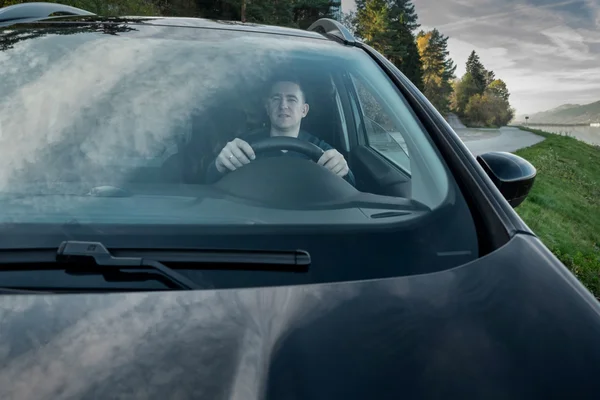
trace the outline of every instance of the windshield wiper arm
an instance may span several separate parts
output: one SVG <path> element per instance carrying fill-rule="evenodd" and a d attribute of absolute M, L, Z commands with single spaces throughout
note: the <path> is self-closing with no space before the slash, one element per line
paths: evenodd
<path fill-rule="evenodd" d="M 231 249 L 119 249 L 108 250 L 106 246 L 100 242 L 67 240 L 61 243 L 59 247 L 15 249 L 0 249 L 0 271 L 9 270 L 64 270 L 71 275 L 101 274 L 109 282 L 128 282 L 150 280 L 157 280 L 174 289 L 192 290 L 197 289 L 205 289 L 207 286 L 201 282 L 196 283 L 174 269 L 199 270 L 221 270 L 230 271 L 234 270 L 297 273 L 307 273 L 311 264 L 311 256 L 306 250 L 275 250 L 257 249 L 253 250 Z"/>
<path fill-rule="evenodd" d="M 85 268 L 86 264 L 79 263 L 82 258 L 93 259 L 97 266 L 109 269 L 112 267 L 119 269 L 125 268 L 130 269 L 153 269 L 165 277 L 181 289 L 188 290 L 201 289 L 196 283 L 174 270 L 157 261 L 140 257 L 114 257 L 103 244 L 99 242 L 71 241 L 64 241 L 59 247 L 57 253 L 57 261 L 70 263 L 74 262 L 78 269 Z"/>

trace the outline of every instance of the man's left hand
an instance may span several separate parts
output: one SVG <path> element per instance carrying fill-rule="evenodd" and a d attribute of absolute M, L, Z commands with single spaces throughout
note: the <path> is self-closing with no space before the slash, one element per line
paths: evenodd
<path fill-rule="evenodd" d="M 318 161 L 318 164 L 323 166 L 328 169 L 332 172 L 341 177 L 343 177 L 347 175 L 349 171 L 348 165 L 345 159 L 341 153 L 334 149 L 331 149 L 324 152 L 324 153 Z"/>

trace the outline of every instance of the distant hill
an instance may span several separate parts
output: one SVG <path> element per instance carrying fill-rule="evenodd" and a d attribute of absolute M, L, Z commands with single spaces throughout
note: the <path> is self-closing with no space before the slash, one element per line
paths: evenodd
<path fill-rule="evenodd" d="M 593 103 L 584 105 L 572 104 L 566 104 L 550 110 L 529 115 L 529 123 L 548 124 L 588 124 L 594 122 L 600 122 L 600 101 L 598 101 Z M 515 117 L 514 122 L 516 123 L 525 122 L 525 115 L 520 115 Z"/>

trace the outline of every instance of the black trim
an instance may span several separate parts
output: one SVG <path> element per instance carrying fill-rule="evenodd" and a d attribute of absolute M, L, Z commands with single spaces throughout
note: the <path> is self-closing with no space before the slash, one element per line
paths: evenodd
<path fill-rule="evenodd" d="M 480 257 L 502 247 L 517 231 L 498 198 L 499 193 L 494 193 L 492 183 L 466 147 L 447 126 L 446 122 L 439 114 L 435 115 L 431 110 L 431 106 L 422 94 L 395 66 L 375 50 L 366 44 L 358 42 L 355 46 L 364 50 L 382 69 L 394 83 L 403 95 L 428 133 L 452 173 L 456 177 L 456 181 L 472 213 L 479 240 Z"/>
<path fill-rule="evenodd" d="M 358 121 L 354 120 L 355 125 L 356 129 L 356 140 L 358 145 L 364 146 L 368 145 L 366 127 L 366 123 L 364 117 L 364 112 L 362 109 L 361 103 L 352 77 L 349 73 L 346 78 L 347 90 L 352 108 L 356 108 L 357 113 L 356 114 L 359 120 Z M 352 112 L 353 118 L 356 113 Z"/>

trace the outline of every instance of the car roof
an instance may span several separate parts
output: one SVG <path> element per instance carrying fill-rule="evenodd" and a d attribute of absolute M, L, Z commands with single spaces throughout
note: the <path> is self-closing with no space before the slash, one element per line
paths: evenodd
<path fill-rule="evenodd" d="M 57 17 L 50 17 L 33 21 L 15 21 L 11 26 L 27 24 L 54 24 L 91 23 L 118 24 L 160 26 L 206 29 L 261 33 L 286 36 L 293 36 L 327 41 L 328 38 L 317 32 L 288 27 L 284 27 L 251 23 L 244 23 L 237 21 L 215 20 L 202 18 L 184 17 L 139 16 L 102 17 L 96 16 L 61 16 Z"/>
<path fill-rule="evenodd" d="M 96 15 L 86 10 L 61 4 L 49 3 L 22 3 L 16 5 L 0 8 L 0 27 L 20 25 L 34 23 L 95 23 L 112 24 L 116 23 L 132 25 L 144 25 L 182 27 L 259 33 L 286 36 L 293 36 L 319 40 L 329 40 L 334 39 L 349 45 L 355 43 L 355 39 L 345 27 L 337 21 L 326 18 L 319 19 L 306 30 L 295 28 L 236 21 L 220 20 L 192 17 L 136 16 L 105 17 Z"/>
<path fill-rule="evenodd" d="M 297 36 L 322 40 L 328 40 L 323 35 L 316 32 L 293 28 L 251 23 L 244 23 L 237 21 L 215 20 L 200 18 L 178 17 L 142 17 L 126 17 L 119 20 L 132 21 L 129 23 L 138 24 L 165 26 L 184 27 L 208 29 L 242 31 L 247 31 L 290 36 Z M 110 21 L 110 18 L 104 18 L 103 21 Z"/>

